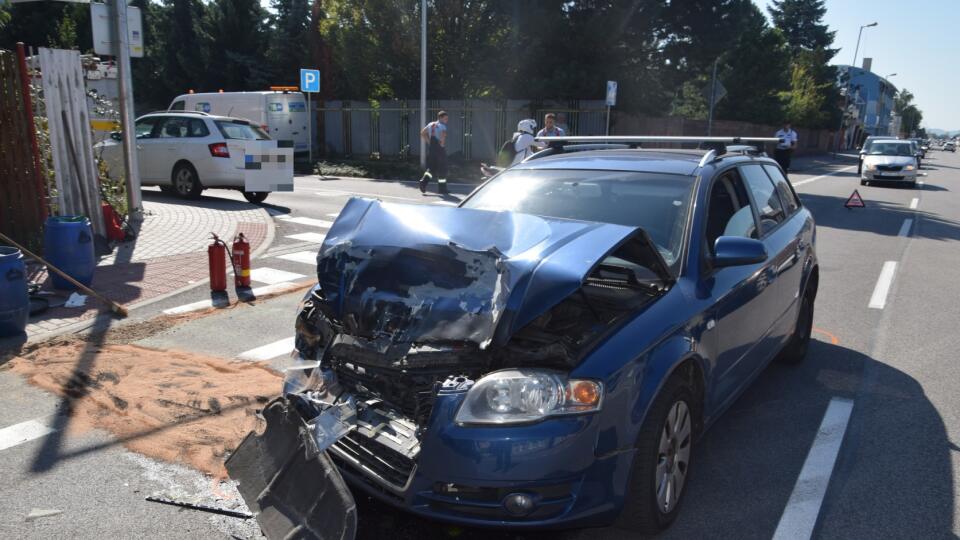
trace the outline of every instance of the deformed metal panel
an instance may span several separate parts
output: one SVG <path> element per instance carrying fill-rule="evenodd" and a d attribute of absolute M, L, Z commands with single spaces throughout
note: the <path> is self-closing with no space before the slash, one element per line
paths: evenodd
<path fill-rule="evenodd" d="M 349 540 L 355 538 L 357 527 L 357 511 L 353 497 L 336 467 L 325 452 L 314 452 L 304 443 L 307 426 L 290 402 L 280 397 L 267 405 L 262 413 L 267 425 L 262 435 L 250 432 L 225 464 L 230 477 L 238 482 L 238 490 L 251 511 L 257 514 L 257 520 L 264 534 L 270 539 L 325 540 Z"/>

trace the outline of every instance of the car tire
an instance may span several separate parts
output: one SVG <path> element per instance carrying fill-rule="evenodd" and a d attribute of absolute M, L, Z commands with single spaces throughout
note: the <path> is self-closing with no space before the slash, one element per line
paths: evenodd
<path fill-rule="evenodd" d="M 199 197 L 203 189 L 202 185 L 194 168 L 190 164 L 182 163 L 175 166 L 172 176 L 172 188 L 175 194 L 180 197 L 186 199 L 195 199 Z"/>
<path fill-rule="evenodd" d="M 174 189 L 172 185 L 160 185 L 159 188 L 162 194 L 173 196 L 176 195 L 176 191 Z"/>
<path fill-rule="evenodd" d="M 623 509 L 616 524 L 618 528 L 637 534 L 653 534 L 666 528 L 675 520 L 682 505 L 691 470 L 692 447 L 697 424 L 695 415 L 697 410 L 693 392 L 683 377 L 674 375 L 666 384 L 653 404 L 641 428 L 633 461 Z M 667 430 L 669 425 L 679 423 L 680 428 Z M 674 486 L 669 492 L 666 486 Z M 679 492 L 675 490 L 679 481 Z M 661 471 L 661 463 L 665 470 Z"/>
<path fill-rule="evenodd" d="M 254 204 L 258 204 L 263 203 L 268 196 L 270 192 L 256 192 L 242 191 L 243 195 L 245 199 L 249 202 Z"/>
<path fill-rule="evenodd" d="M 869 183 L 865 180 L 861 179 L 860 181 L 860 185 L 863 186 L 869 185 L 867 184 Z"/>
<path fill-rule="evenodd" d="M 812 332 L 815 297 L 815 293 L 808 292 L 803 295 L 794 331 L 784 348 L 777 357 L 777 361 L 783 364 L 793 365 L 802 362 L 806 356 L 808 350 Z"/>

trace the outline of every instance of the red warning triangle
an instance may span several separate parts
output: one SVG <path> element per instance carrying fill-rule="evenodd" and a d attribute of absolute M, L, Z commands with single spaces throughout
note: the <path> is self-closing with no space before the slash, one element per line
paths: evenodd
<path fill-rule="evenodd" d="M 855 190 L 851 195 L 846 202 L 844 206 L 849 209 L 850 208 L 862 208 L 866 206 L 862 199 L 858 191 L 859 190 Z"/>

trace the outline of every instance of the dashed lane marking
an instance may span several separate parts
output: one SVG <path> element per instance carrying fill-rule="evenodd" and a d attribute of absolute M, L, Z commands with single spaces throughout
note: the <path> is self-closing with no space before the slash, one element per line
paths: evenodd
<path fill-rule="evenodd" d="M 325 214 L 329 217 L 333 217 L 335 218 L 339 216 L 339 213 L 327 213 L 329 214 Z"/>
<path fill-rule="evenodd" d="M 325 235 L 323 234 L 312 232 L 308 232 L 306 233 L 300 233 L 286 236 L 286 238 L 307 242 L 311 242 L 319 244 L 323 242 Z"/>
<path fill-rule="evenodd" d="M 913 210 L 917 209 L 919 203 L 919 199 L 914 197 L 911 201 L 909 208 Z"/>
<path fill-rule="evenodd" d="M 903 223 L 899 231 L 898 236 L 905 237 L 909 236 L 913 221 L 913 219 L 908 218 L 904 219 Z"/>
<path fill-rule="evenodd" d="M 773 537 L 773 540 L 806 540 L 811 538 L 830 480 L 835 463 L 840 450 L 853 408 L 853 401 L 841 398 L 833 398 L 828 405 L 820 426 Z"/>
<path fill-rule="evenodd" d="M 259 267 L 251 270 L 250 274 L 251 280 L 272 285 L 304 278 L 304 275 L 266 267 Z"/>
<path fill-rule="evenodd" d="M 819 180 L 832 176 L 836 175 L 838 173 L 856 169 L 856 166 L 848 166 L 826 174 L 803 180 L 796 182 L 791 182 L 794 187 L 800 186 L 806 184 Z"/>
<path fill-rule="evenodd" d="M 258 361 L 266 361 L 289 353 L 293 350 L 295 343 L 295 337 L 289 337 L 284 339 L 265 345 L 240 353 L 237 358 L 245 360 Z"/>
<path fill-rule="evenodd" d="M 0 451 L 5 450 L 47 435 L 56 431 L 40 420 L 34 419 L 9 426 L 0 430 Z"/>
<path fill-rule="evenodd" d="M 279 219 L 285 222 L 294 223 L 327 229 L 328 229 L 332 226 L 332 222 L 328 221 L 305 217 L 279 217 Z"/>
<path fill-rule="evenodd" d="M 869 303 L 869 308 L 880 309 L 884 308 L 890 288 L 894 278 L 897 265 L 897 261 L 886 261 L 883 266 L 879 277 Z"/>
<path fill-rule="evenodd" d="M 300 252 L 293 253 L 277 256 L 276 258 L 307 264 L 312 266 L 316 265 L 317 253 L 313 251 L 302 251 Z"/>

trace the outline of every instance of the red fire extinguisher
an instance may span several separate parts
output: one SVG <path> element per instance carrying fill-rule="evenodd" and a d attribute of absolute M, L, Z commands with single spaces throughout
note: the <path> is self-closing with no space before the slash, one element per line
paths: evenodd
<path fill-rule="evenodd" d="M 225 292 L 227 288 L 226 271 L 226 259 L 227 245 L 215 234 L 211 233 L 213 242 L 208 248 L 208 257 L 210 284 L 210 288 L 212 292 Z"/>
<path fill-rule="evenodd" d="M 240 232 L 233 243 L 232 256 L 235 278 L 235 288 L 249 288 L 251 283 L 250 272 L 250 246 L 243 234 Z"/>

